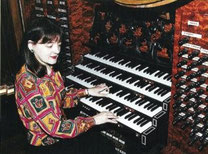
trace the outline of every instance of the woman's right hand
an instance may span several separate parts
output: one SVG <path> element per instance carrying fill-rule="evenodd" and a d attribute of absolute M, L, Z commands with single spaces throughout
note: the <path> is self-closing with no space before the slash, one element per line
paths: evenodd
<path fill-rule="evenodd" d="M 118 123 L 116 119 L 119 118 L 111 112 L 105 111 L 103 112 L 102 112 L 94 116 L 93 117 L 95 121 L 95 124 L 98 125 L 106 123 Z"/>

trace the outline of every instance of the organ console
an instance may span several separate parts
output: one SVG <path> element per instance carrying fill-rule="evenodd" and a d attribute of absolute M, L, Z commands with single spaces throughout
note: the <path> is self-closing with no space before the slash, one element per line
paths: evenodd
<path fill-rule="evenodd" d="M 90 53 L 84 56 L 84 62 L 76 66 L 75 73 L 74 73 L 66 77 L 70 80 L 80 84 L 85 87 L 89 88 L 95 85 L 103 82 L 110 86 L 110 93 L 107 98 L 93 98 L 95 97 L 82 98 L 80 101 L 86 106 L 96 110 L 100 112 L 103 111 L 110 111 L 114 113 L 119 117 L 118 122 L 134 131 L 141 145 L 148 146 L 149 148 L 150 141 L 152 137 L 150 134 L 154 134 L 163 124 L 167 118 L 168 105 L 170 97 L 170 88 L 164 84 L 169 84 L 170 80 L 170 74 L 156 69 L 153 70 L 150 66 L 141 66 L 138 62 L 136 66 L 127 59 L 116 56 L 102 53 L 96 53 L 94 54 Z M 152 82 L 151 78 L 158 78 L 158 82 Z M 167 81 L 162 84 L 159 81 L 162 80 Z M 140 76 L 145 74 L 147 74 L 146 78 Z M 120 64 L 121 60 L 124 63 Z"/>
<path fill-rule="evenodd" d="M 110 13 L 96 18 L 93 27 L 98 31 L 91 32 L 91 41 L 95 41 L 97 46 L 101 45 L 102 47 L 109 46 L 103 49 L 95 47 L 94 51 L 84 55 L 83 62 L 75 67 L 75 73 L 67 76 L 68 79 L 81 85 L 88 88 L 101 82 L 106 82 L 110 87 L 110 93 L 108 98 L 98 98 L 88 97 L 80 100 L 88 113 L 93 109 L 99 112 L 107 110 L 113 112 L 119 116 L 118 120 L 121 125 L 128 128 L 135 133 L 136 140 L 138 140 L 136 146 L 150 148 L 152 144 L 159 143 L 166 146 L 166 137 L 161 137 L 162 140 L 152 140 L 153 138 L 162 136 L 161 130 L 165 132 L 168 130 L 166 121 L 170 112 L 169 125 L 169 140 L 168 147 L 172 142 L 181 143 L 179 135 L 184 136 L 185 147 L 180 147 L 181 151 L 198 153 L 206 153 L 207 151 L 207 100 L 207 69 L 207 42 L 206 29 L 203 18 L 208 16 L 201 7 L 201 11 L 199 7 L 203 5 L 205 1 L 195 1 L 186 6 L 196 4 L 196 14 L 187 13 L 181 8 L 176 11 L 176 29 L 172 28 L 168 33 L 164 30 L 160 24 L 168 25 L 173 24 L 171 20 L 152 19 L 149 21 L 137 19 L 140 23 L 139 26 L 135 24 L 133 25 L 123 24 L 119 17 L 115 17 L 115 21 L 108 22 L 108 17 L 113 18 L 116 14 Z M 97 29 L 99 23 L 104 24 L 108 23 L 108 29 L 103 28 Z M 175 30 L 174 43 L 174 51 L 170 47 L 173 42 L 172 37 Z M 161 37 L 166 36 L 169 40 L 166 45 Z M 125 141 L 130 139 L 121 133 Z M 135 35 L 130 34 L 135 34 L 133 30 L 141 30 Z M 100 23 L 96 19 L 104 19 Z M 168 105 L 171 97 L 170 110 Z M 125 148 L 118 149 L 125 152 Z M 112 38 L 117 41 L 111 42 Z M 128 36 L 124 34 L 127 30 Z M 148 54 L 152 56 L 149 60 Z M 114 22 L 118 22 L 115 27 Z M 109 135 L 112 139 L 114 135 Z M 171 66 L 173 61 L 173 69 Z M 164 67 L 169 65 L 170 63 L 170 67 Z M 188 131 L 185 134 L 184 130 Z M 172 68 L 173 73 L 170 72 Z M 155 23 L 156 20 L 159 24 Z M 118 52 L 112 49 L 118 50 Z"/>
<path fill-rule="evenodd" d="M 84 55 L 82 62 L 75 66 L 75 72 L 65 77 L 71 85 L 79 88 L 84 87 L 90 88 L 99 83 L 106 83 L 110 88 L 110 93 L 107 98 L 97 98 L 92 96 L 79 99 L 82 103 L 82 114 L 87 115 L 98 112 L 106 111 L 110 111 L 118 116 L 119 127 L 107 128 L 102 133 L 115 141 L 118 135 L 123 142 L 118 142 L 121 144 L 115 144 L 116 150 L 121 153 L 130 153 L 129 149 L 133 144 L 135 152 L 146 152 L 151 150 L 155 146 L 164 147 L 167 141 L 168 121 L 169 104 L 171 96 L 171 68 L 173 40 L 173 21 L 161 18 L 159 15 L 152 18 L 137 17 L 139 19 L 131 18 L 127 25 L 125 19 L 115 11 L 109 10 L 107 11 L 103 8 L 98 7 L 95 13 L 94 25 L 91 32 L 90 45 L 92 51 Z M 163 40 L 162 36 L 166 36 L 166 39 L 170 40 L 169 45 Z M 140 29 L 139 35 L 134 35 L 138 29 Z M 171 28 L 165 29 L 166 25 Z M 110 41 L 113 39 L 118 41 Z M 133 25 L 130 21 L 135 23 Z"/>

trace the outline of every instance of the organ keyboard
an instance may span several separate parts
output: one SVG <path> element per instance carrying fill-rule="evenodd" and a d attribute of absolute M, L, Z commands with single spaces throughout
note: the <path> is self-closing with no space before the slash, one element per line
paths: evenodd
<path fill-rule="evenodd" d="M 164 72 L 161 70 L 154 69 L 153 67 L 143 67 L 146 66 L 141 63 L 131 61 L 126 58 L 122 57 L 123 58 L 119 58 L 110 54 L 104 54 L 100 52 L 97 53 L 93 54 L 89 54 L 85 55 L 85 57 L 114 67 L 128 72 L 154 81 L 166 85 L 170 87 L 171 85 L 171 74 L 166 72 Z"/>
<path fill-rule="evenodd" d="M 122 107 L 116 102 L 111 100 L 107 101 L 107 99 L 88 97 L 90 98 L 82 98 L 81 102 L 82 102 L 87 105 L 88 105 L 93 108 L 100 112 L 105 111 L 109 111 L 114 113 L 119 117 L 117 121 L 123 124 L 140 133 L 144 132 L 146 130 L 152 126 L 152 122 L 143 116 L 138 113 L 136 113 L 129 111 L 123 107 Z"/>
<path fill-rule="evenodd" d="M 156 68 L 141 62 L 137 64 L 133 59 L 130 61 L 125 59 L 120 56 L 110 55 L 106 53 L 89 53 L 84 56 L 83 63 L 76 65 L 74 73 L 67 76 L 67 79 L 84 87 L 90 88 L 98 84 L 102 83 L 106 83 L 110 88 L 110 92 L 108 96 L 104 98 L 90 96 L 85 98 L 81 98 L 80 100 L 85 108 L 89 108 L 96 110 L 97 112 L 108 111 L 112 112 L 118 116 L 118 122 L 123 126 L 129 128 L 134 131 L 141 145 L 145 147 L 149 147 L 153 142 L 152 140 L 155 140 L 154 135 L 160 135 L 155 132 L 167 131 L 168 108 L 168 104 L 170 99 L 170 86 L 168 86 L 170 83 L 171 74 L 167 71 L 156 69 Z M 167 130 L 161 129 L 159 129 L 163 127 Z M 166 81 L 167 82 L 159 83 L 162 81 Z M 157 78 L 156 82 L 153 80 Z M 147 76 L 145 79 L 145 73 Z"/>

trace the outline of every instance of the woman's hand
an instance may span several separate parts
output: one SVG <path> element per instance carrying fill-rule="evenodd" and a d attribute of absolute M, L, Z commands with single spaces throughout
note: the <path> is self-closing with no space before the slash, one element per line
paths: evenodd
<path fill-rule="evenodd" d="M 117 123 L 117 120 L 115 119 L 119 118 L 112 113 L 112 112 L 111 112 L 106 111 L 102 112 L 94 116 L 93 117 L 95 121 L 95 124 L 98 125 L 106 123 Z"/>
<path fill-rule="evenodd" d="M 106 97 L 109 93 L 109 87 L 105 84 L 104 83 L 99 85 L 98 85 L 94 87 L 87 89 L 89 95 L 93 96 L 102 97 Z"/>

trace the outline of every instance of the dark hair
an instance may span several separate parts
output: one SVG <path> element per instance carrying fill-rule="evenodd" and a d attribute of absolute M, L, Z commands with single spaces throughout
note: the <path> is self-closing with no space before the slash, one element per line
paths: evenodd
<path fill-rule="evenodd" d="M 56 22 L 44 17 L 45 18 L 40 18 L 34 19 L 28 27 L 23 37 L 23 40 L 21 45 L 20 52 L 24 51 L 25 61 L 26 65 L 29 70 L 39 77 L 43 77 L 47 72 L 47 70 L 45 66 L 39 63 L 37 59 L 35 58 L 34 53 L 31 52 L 28 47 L 28 42 L 29 40 L 33 41 L 34 44 L 41 41 L 42 44 L 47 43 L 52 41 L 55 39 L 57 39 L 57 35 L 61 37 L 59 38 L 62 39 L 62 31 Z"/>

